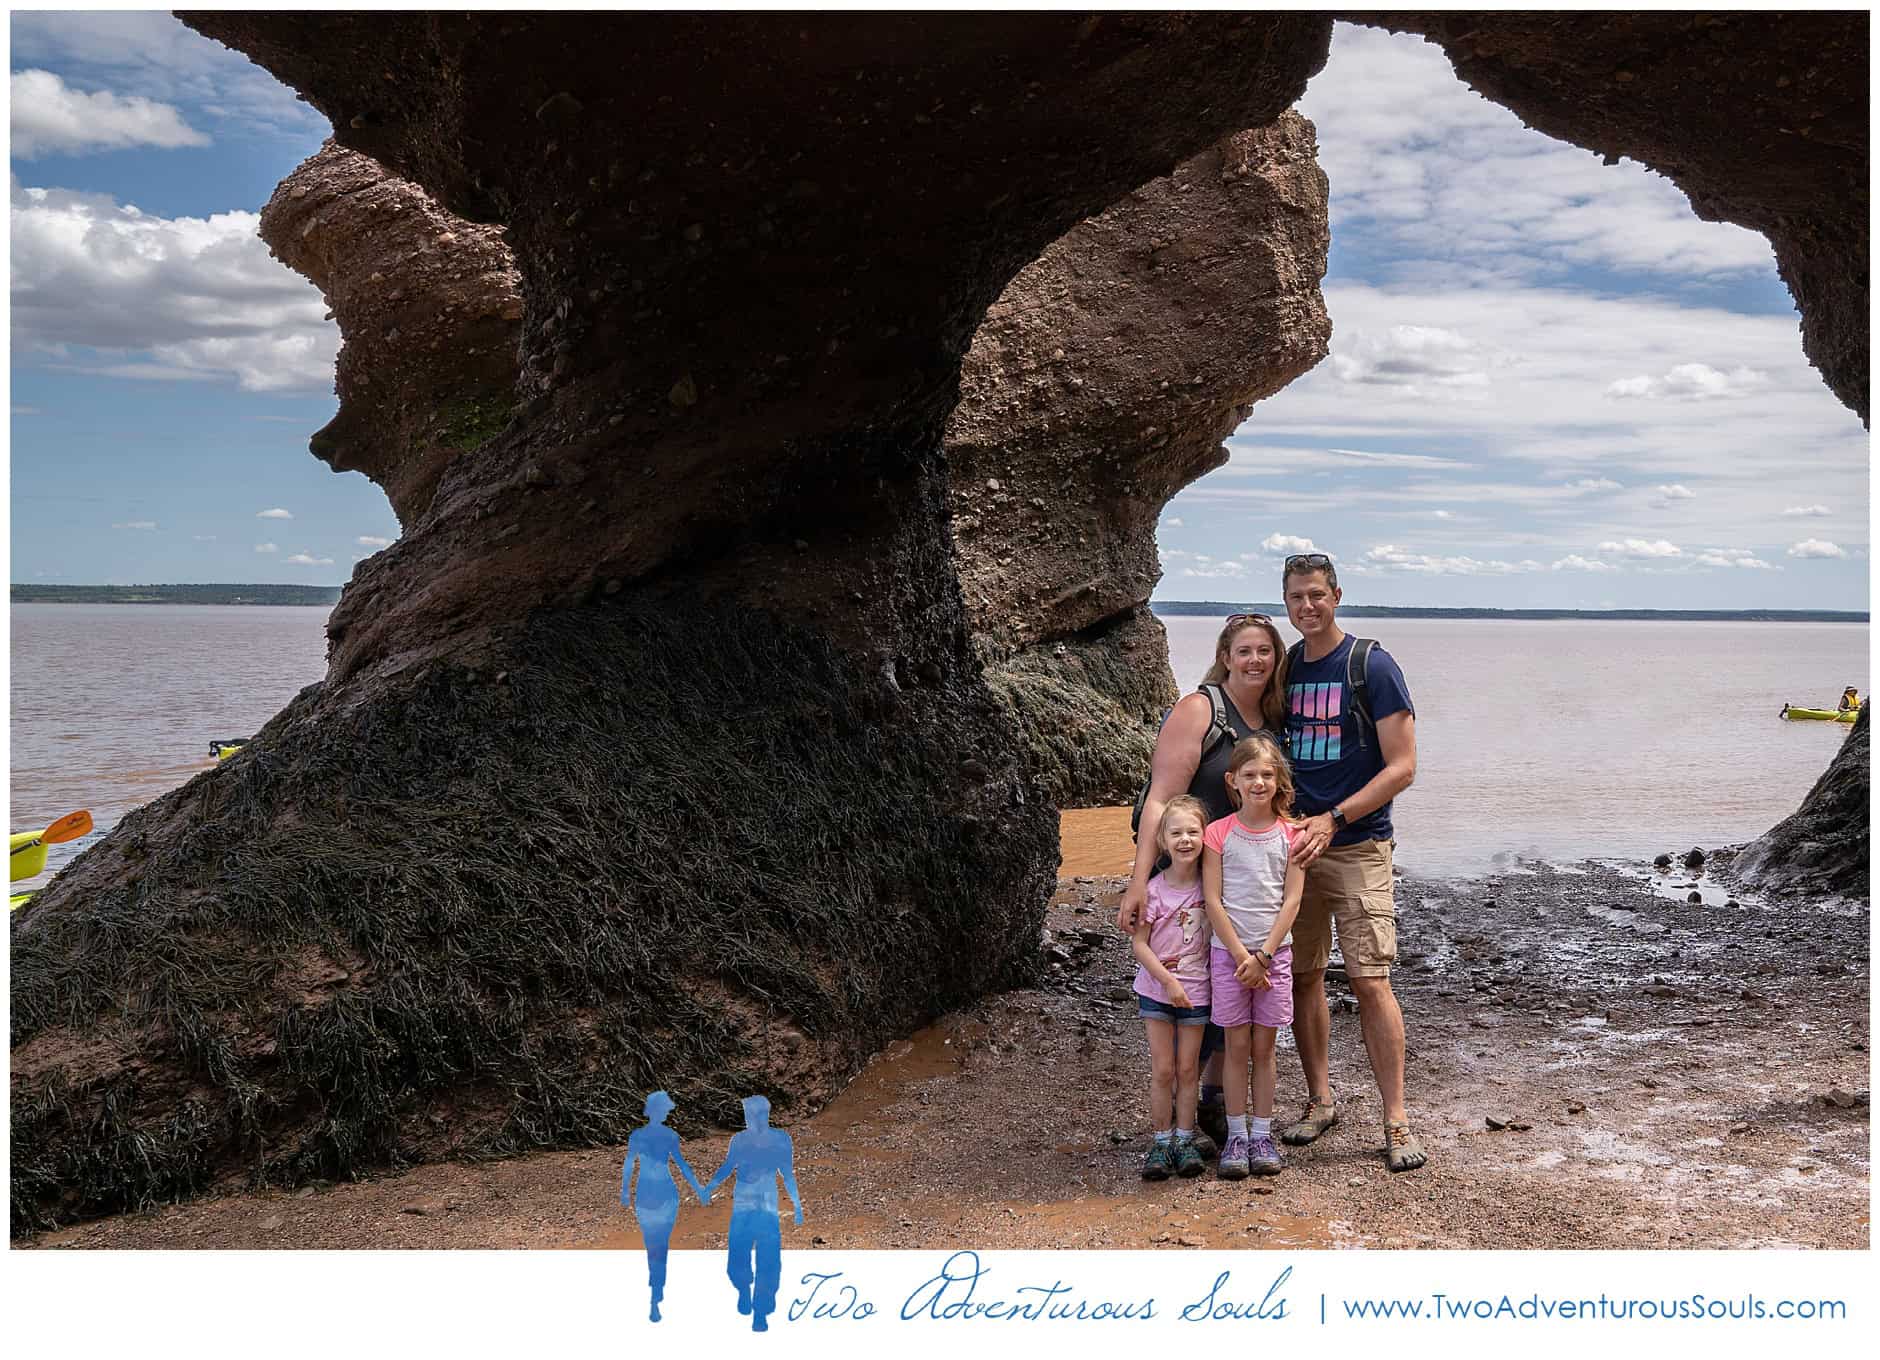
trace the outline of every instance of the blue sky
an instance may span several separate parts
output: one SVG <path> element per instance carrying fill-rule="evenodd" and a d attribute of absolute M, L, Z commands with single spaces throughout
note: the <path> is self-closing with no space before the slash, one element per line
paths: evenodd
<path fill-rule="evenodd" d="M 1760 236 L 1695 219 L 1677 188 L 1653 173 L 1544 138 L 1458 83 L 1438 50 L 1416 39 L 1340 25 L 1329 64 L 1300 105 L 1315 122 L 1332 192 L 1333 253 L 1324 289 L 1334 326 L 1331 358 L 1256 410 L 1230 442 L 1231 463 L 1171 501 L 1157 533 L 1166 568 L 1157 598 L 1272 599 L 1281 556 L 1308 545 L 1335 554 L 1352 602 L 1519 607 L 1868 607 L 1867 435 L 1802 359 L 1797 316 Z M 271 259 L 255 234 L 256 214 L 274 188 L 326 135 L 325 120 L 258 68 L 159 12 L 83 12 L 11 16 L 12 580 L 27 582 L 339 581 L 398 529 L 380 491 L 358 474 L 334 474 L 305 451 L 307 436 L 330 418 L 337 333 L 316 290 Z"/>

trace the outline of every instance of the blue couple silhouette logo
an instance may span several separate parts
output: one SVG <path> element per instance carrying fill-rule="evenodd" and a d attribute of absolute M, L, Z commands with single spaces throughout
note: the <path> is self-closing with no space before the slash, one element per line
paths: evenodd
<path fill-rule="evenodd" d="M 795 1224 L 803 1224 L 802 1200 L 794 1178 L 793 1143 L 787 1131 L 769 1126 L 770 1102 L 760 1095 L 743 1099 L 746 1127 L 732 1138 L 724 1161 L 708 1185 L 702 1186 L 683 1155 L 678 1135 L 664 1123 L 675 1104 L 663 1089 L 649 1095 L 643 1108 L 649 1123 L 631 1133 L 622 1173 L 620 1202 L 634 1213 L 647 1255 L 652 1322 L 660 1322 L 670 1238 L 678 1215 L 679 1195 L 669 1168 L 675 1162 L 702 1204 L 709 1204 L 713 1192 L 727 1179 L 737 1177 L 729 1229 L 727 1274 L 738 1293 L 738 1313 L 752 1316 L 752 1331 L 768 1331 L 767 1317 L 774 1311 L 781 1274 L 781 1227 L 777 1182 L 780 1177 L 794 1207 Z"/>

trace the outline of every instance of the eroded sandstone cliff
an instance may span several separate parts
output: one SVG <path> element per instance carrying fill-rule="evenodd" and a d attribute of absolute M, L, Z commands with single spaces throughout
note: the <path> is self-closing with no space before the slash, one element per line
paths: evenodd
<path fill-rule="evenodd" d="M 261 233 L 276 257 L 317 284 L 326 298 L 344 338 L 335 373 L 339 412 L 311 441 L 311 450 L 337 471 L 358 470 L 383 487 L 402 525 L 409 525 L 427 509 L 443 468 L 456 454 L 476 447 L 506 426 L 515 403 L 516 342 L 523 310 L 519 276 L 499 228 L 473 225 L 442 210 L 424 191 L 365 156 L 330 142 L 281 183 L 261 214 Z"/>
<path fill-rule="evenodd" d="M 501 432 L 452 456 L 398 544 L 361 564 L 330 622 L 330 672 L 226 764 L 134 814 L 39 896 L 13 930 L 14 1228 L 181 1194 L 229 1175 L 281 1182 L 448 1154 L 620 1138 L 651 1085 L 672 1089 L 683 1121 L 733 1118 L 737 1095 L 764 1089 L 785 1113 L 823 1098 L 890 1036 L 1030 969 L 1056 860 L 1055 810 L 1037 792 L 1013 721 L 982 680 L 951 555 L 943 438 L 972 330 L 1013 276 L 1065 230 L 1239 129 L 1272 122 L 1325 59 L 1329 22 L 1301 15 L 190 14 L 267 66 L 330 115 L 339 141 L 414 181 L 451 214 L 503 226 L 522 282 L 521 401 Z"/>
<path fill-rule="evenodd" d="M 989 310 L 968 353 L 946 442 L 962 590 L 989 681 L 1013 709 L 1051 796 L 1061 806 L 1127 801 L 1147 771 L 1156 716 L 1175 699 L 1162 627 L 1146 606 L 1160 573 L 1155 526 L 1169 497 L 1227 459 L 1222 441 L 1267 397 L 1325 357 L 1331 328 L 1319 290 L 1328 251 L 1327 191 L 1310 121 L 1290 111 L 1266 128 L 1238 133 L 1080 224 L 1019 273 Z"/>

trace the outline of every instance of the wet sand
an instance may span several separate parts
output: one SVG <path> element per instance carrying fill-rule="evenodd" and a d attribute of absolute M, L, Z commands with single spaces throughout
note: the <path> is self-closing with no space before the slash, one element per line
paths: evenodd
<path fill-rule="evenodd" d="M 1348 990 L 1333 986 L 1333 1071 L 1344 1120 L 1273 1180 L 1141 1182 L 1136 1172 L 1148 1132 L 1146 1046 L 1129 991 L 1135 967 L 1112 919 L 1122 880 L 1073 872 L 1128 864 L 1127 810 L 1065 814 L 1066 871 L 1048 914 L 1047 976 L 1037 987 L 990 997 L 889 1048 L 818 1115 L 791 1125 L 808 1222 L 782 1230 L 785 1247 L 1318 1247 L 1563 1248 L 1868 1247 L 1868 921 L 1864 907 L 1734 905 L 1706 879 L 1707 906 L 1685 904 L 1682 874 L 1663 889 L 1609 869 L 1541 869 L 1464 882 L 1398 881 L 1402 956 L 1394 982 L 1408 1020 L 1410 1109 L 1432 1160 L 1421 1172 L 1392 1176 L 1381 1161 L 1381 1120 Z M 400 1176 L 285 1193 L 237 1193 L 74 1227 L 14 1245 L 70 1247 L 639 1247 L 637 1233 L 617 1199 L 622 1147 L 419 1168 Z M 700 1210 L 687 1193 L 673 1247 L 723 1247 L 729 1197 Z M 1278 1112 L 1289 1118 L 1304 1098 L 1296 1060 L 1282 1036 Z M 729 1132 L 686 1141 L 686 1155 L 703 1181 L 723 1159 Z"/>

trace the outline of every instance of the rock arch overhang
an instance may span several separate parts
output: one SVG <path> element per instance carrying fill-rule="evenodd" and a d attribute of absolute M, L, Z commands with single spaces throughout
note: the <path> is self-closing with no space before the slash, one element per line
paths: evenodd
<path fill-rule="evenodd" d="M 754 1087 L 798 1104 L 824 1098 L 885 1037 L 1030 969 L 1056 834 L 1010 711 L 988 689 L 949 541 L 946 434 L 973 332 L 1003 287 L 1066 229 L 1240 130 L 1272 125 L 1326 57 L 1326 16 L 186 14 L 185 20 L 256 58 L 330 115 L 339 140 L 416 181 L 453 215 L 506 227 L 523 298 L 519 399 L 500 431 L 451 449 L 404 540 L 361 566 L 331 622 L 330 669 L 236 760 L 142 810 L 74 864 L 14 929 L 14 1229 L 195 1190 L 238 1167 L 263 1180 L 341 1174 L 418 1158 L 618 1138 L 649 1084 L 667 1084 L 694 1117 L 732 1117 L 734 1095 Z M 1807 124 L 1821 150 L 1791 182 L 1715 143 L 1716 127 L 1793 127 L 1823 89 L 1865 88 L 1865 16 L 1822 16 L 1813 54 L 1779 31 L 1791 16 L 1724 15 L 1700 36 L 1723 60 L 1692 74 L 1617 66 L 1623 52 L 1693 43 L 1693 16 L 1627 15 L 1577 43 L 1573 16 L 1357 15 L 1430 34 L 1485 93 L 1610 154 L 1639 154 L 1729 221 L 1797 210 L 1777 248 L 1829 385 L 1865 415 L 1866 136 L 1833 106 Z M 735 947 L 694 919 L 705 902 L 740 923 Z M 1603 71 L 1613 88 L 1576 113 L 1571 90 Z M 782 790 L 761 819 L 739 818 L 750 790 Z M 1736 81 L 1729 63 L 1760 63 L 1767 81 Z"/>

